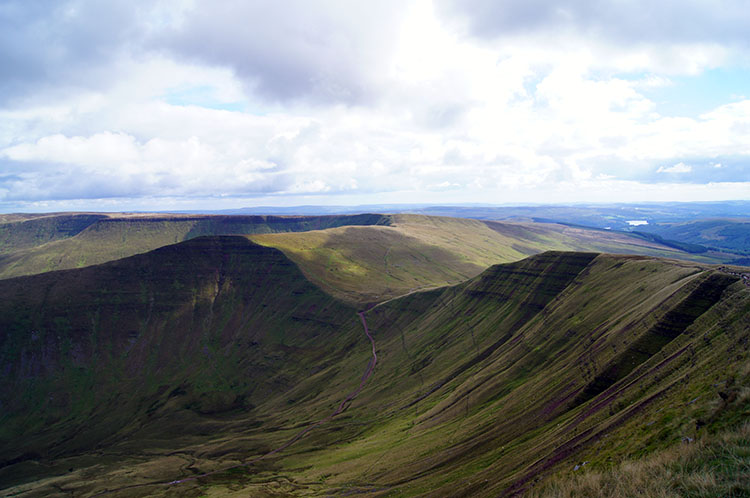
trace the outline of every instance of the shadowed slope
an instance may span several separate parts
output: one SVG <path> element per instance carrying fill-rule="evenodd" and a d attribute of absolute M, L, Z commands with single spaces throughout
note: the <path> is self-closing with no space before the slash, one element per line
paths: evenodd
<path fill-rule="evenodd" d="M 318 230 L 345 225 L 388 224 L 388 218 L 377 214 L 330 216 L 205 216 L 137 214 L 129 215 L 80 214 L 76 215 L 56 215 L 0 224 L 0 278 L 4 278 L 41 273 L 48 271 L 83 267 L 123 258 L 200 236 L 209 235 L 227 235 Z"/>
<path fill-rule="evenodd" d="M 325 411 L 347 385 L 355 384 L 368 353 L 355 310 L 333 299 L 308 282 L 294 265 L 277 250 L 256 245 L 241 237 L 203 237 L 104 265 L 0 281 L 0 369 L 5 373 L 0 395 L 2 410 L 0 441 L 4 463 L 46 460 L 106 446 L 123 439 L 141 440 L 141 444 L 171 444 L 203 433 L 215 417 L 239 417 L 241 425 L 257 426 L 259 418 L 269 422 L 281 414 L 283 420 L 300 420 Z M 286 412 L 316 393 L 320 394 L 302 409 Z"/>

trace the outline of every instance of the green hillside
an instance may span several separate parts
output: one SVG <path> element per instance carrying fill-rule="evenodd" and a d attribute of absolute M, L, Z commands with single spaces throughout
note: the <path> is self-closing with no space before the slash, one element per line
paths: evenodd
<path fill-rule="evenodd" d="M 317 230 L 346 225 L 388 224 L 388 217 L 372 214 L 303 217 L 297 216 L 214 216 L 134 214 L 126 215 L 78 214 L 74 215 L 53 215 L 23 220 L 12 218 L 10 222 L 0 224 L 0 278 L 6 278 L 40 273 L 48 271 L 83 267 L 115 260 L 141 253 L 203 235 L 223 235 L 286 232 Z"/>
<path fill-rule="evenodd" d="M 394 407 L 376 431 L 324 461 L 347 461 L 346 480 L 377 478 L 375 482 L 412 496 L 438 489 L 441 496 L 462 494 L 495 496 L 526 488 L 545 472 L 573 458 L 604 466 L 626 455 L 638 455 L 697 434 L 696 420 L 702 420 L 701 431 L 742 418 L 749 408 L 747 397 L 740 404 L 719 406 L 717 382 L 739 391 L 750 387 L 746 360 L 748 290 L 732 276 L 691 266 L 638 257 L 575 255 L 549 253 L 514 264 L 494 267 L 465 285 L 388 302 L 370 312 L 381 350 L 381 372 L 368 399 Z"/>
<path fill-rule="evenodd" d="M 0 469 L 0 489 L 15 496 L 94 495 L 107 490 L 111 496 L 504 496 L 566 483 L 583 461 L 587 472 L 615 472 L 619 463 L 667 450 L 688 441 L 702 441 L 694 461 L 725 437 L 735 441 L 738 469 L 747 468 L 750 457 L 738 428 L 750 415 L 750 290 L 743 270 L 647 257 L 549 251 L 514 263 L 497 265 L 458 285 L 409 294 L 369 309 L 360 323 L 354 309 L 319 292 L 280 251 L 255 245 L 240 236 L 199 239 L 96 267 L 0 281 L 0 327 L 11 332 L 4 337 L 0 367 L 10 375 L 3 389 L 2 451 L 6 465 Z M 373 360 L 363 324 L 374 338 L 377 361 L 371 378 L 362 377 Z M 750 493 L 740 479 L 737 493 Z"/>
<path fill-rule="evenodd" d="M 416 290 L 458 283 L 478 274 L 492 264 L 515 261 L 546 250 L 592 251 L 695 259 L 707 262 L 726 262 L 715 253 L 690 254 L 654 241 L 634 238 L 621 234 L 555 224 L 498 222 L 416 215 L 387 215 L 371 214 L 303 217 L 297 216 L 212 216 L 133 214 L 129 215 L 72 214 L 39 216 L 28 219 L 13 217 L 7 223 L 0 223 L 0 279 L 89 266 L 123 258 L 203 235 L 252 235 L 255 242 L 280 249 L 298 265 L 308 277 L 332 295 L 356 304 L 382 301 Z"/>
<path fill-rule="evenodd" d="M 228 437 L 232 425 L 251 427 L 262 423 L 292 424 L 328 407 L 325 393 L 317 396 L 325 387 L 336 391 L 346 388 L 350 378 L 339 380 L 338 371 L 360 357 L 346 352 L 361 345 L 364 364 L 367 355 L 355 310 L 337 302 L 310 284 L 280 252 L 252 244 L 242 237 L 204 237 L 100 266 L 0 281 L 0 363 L 5 378 L 0 390 L 0 454 L 5 468 L 0 471 L 0 481 L 38 472 L 48 462 L 115 444 L 133 444 L 135 458 L 143 446 L 185 445 L 215 432 L 222 419 L 233 419 L 233 424 L 221 425 L 220 433 Z M 298 412 L 289 413 L 295 396 L 309 402 Z M 273 434 L 267 442 L 244 442 L 253 450 L 273 442 Z"/>
<path fill-rule="evenodd" d="M 630 237 L 624 234 L 554 224 L 498 222 L 430 216 L 391 214 L 389 226 L 350 226 L 318 231 L 256 235 L 250 238 L 257 243 L 280 249 L 301 268 L 305 275 L 328 292 L 344 300 L 358 304 L 379 302 L 422 289 L 455 284 L 477 275 L 491 265 L 515 261 L 547 250 L 590 251 L 629 254 L 644 254 L 657 256 L 715 261 L 710 255 L 694 255 L 651 241 Z"/>
<path fill-rule="evenodd" d="M 84 214 L 80 215 L 71 214 L 69 215 L 54 215 L 33 218 L 3 217 L 0 221 L 0 254 L 3 254 L 34 247 L 75 236 L 85 229 L 98 221 L 106 219 L 107 215 L 95 214 L 88 215 Z"/>

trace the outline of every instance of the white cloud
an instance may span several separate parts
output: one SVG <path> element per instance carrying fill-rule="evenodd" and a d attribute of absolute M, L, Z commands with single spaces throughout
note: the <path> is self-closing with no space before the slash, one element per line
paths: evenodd
<path fill-rule="evenodd" d="M 636 82 L 636 87 L 639 88 L 651 89 L 654 88 L 661 88 L 670 87 L 674 86 L 674 82 L 670 79 L 662 76 L 652 75 L 647 75 L 646 77 L 642 78 Z"/>
<path fill-rule="evenodd" d="M 677 174 L 688 173 L 692 171 L 692 167 L 681 162 L 678 163 L 673 165 L 674 166 L 666 167 L 663 166 L 658 168 L 657 173 L 673 173 Z"/>
<path fill-rule="evenodd" d="M 133 162 L 138 155 L 134 138 L 126 134 L 106 132 L 102 132 L 90 137 L 66 137 L 60 134 L 42 137 L 33 144 L 24 143 L 7 148 L 1 151 L 4 156 L 15 161 L 28 161 L 51 162 L 84 166 L 117 166 Z"/>
<path fill-rule="evenodd" d="M 306 182 L 296 183 L 289 188 L 287 192 L 292 194 L 309 193 L 318 193 L 330 191 L 331 187 L 324 182 L 320 180 L 315 180 Z"/>

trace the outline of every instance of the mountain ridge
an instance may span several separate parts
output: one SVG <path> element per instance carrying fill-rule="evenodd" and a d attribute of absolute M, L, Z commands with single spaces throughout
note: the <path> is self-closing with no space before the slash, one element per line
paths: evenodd
<path fill-rule="evenodd" d="M 130 392 L 138 407 L 127 401 L 125 409 L 145 417 L 179 398 L 199 413 L 220 412 L 252 404 L 254 397 L 273 394 L 273 383 L 289 384 L 282 378 L 275 380 L 272 365 L 280 363 L 282 356 L 295 357 L 308 366 L 332 347 L 310 347 L 316 335 L 331 336 L 331 331 L 347 330 L 344 324 L 355 319 L 355 310 L 316 290 L 278 250 L 255 245 L 243 237 L 221 236 L 198 238 L 141 255 L 78 270 L 66 270 L 0 281 L 0 318 L 3 330 L 9 331 L 0 345 L 3 368 L 8 381 L 2 395 L 6 410 L 25 413 L 23 419 L 31 419 L 35 404 L 54 418 L 83 417 L 97 405 L 120 402 L 106 394 L 107 386 L 123 394 Z M 251 385 L 229 369 L 231 364 L 256 371 Z M 13 386 L 20 387 L 33 397 L 14 407 Z M 44 396 L 33 396 L 40 382 L 53 397 L 43 403 Z M 103 430 L 111 431 L 128 423 L 103 421 Z M 239 355 L 243 351 L 258 362 L 257 368 Z M 23 432 L 33 429 L 29 421 L 18 421 Z M 332 343 L 356 339 L 350 333 Z M 4 443 L 7 447 L 9 425 L 6 421 Z M 76 444 L 63 438 L 68 451 Z M 227 347 L 241 346 L 234 354 Z M 295 331 L 294 339 L 287 337 L 288 331 Z M 96 433 L 96 424 L 86 430 Z M 303 356 L 299 351 L 309 343 Z M 101 417 L 118 417 L 100 413 Z"/>
<path fill-rule="evenodd" d="M 95 291 L 84 276 L 122 265 L 129 270 L 152 258 L 154 271 L 165 271 L 155 288 L 171 292 L 170 270 L 208 275 L 199 287 L 182 280 L 191 312 L 161 321 L 182 328 L 188 336 L 213 337 L 214 367 L 201 366 L 202 342 L 184 337 L 185 356 L 172 353 L 158 357 L 154 389 L 136 397 L 140 403 L 115 405 L 139 422 L 130 425 L 102 424 L 102 413 L 85 406 L 74 420 L 37 418 L 48 435 L 40 439 L 26 425 L 26 440 L 11 452 L 5 437 L 6 466 L 0 470 L 0 481 L 11 482 L 21 497 L 61 487 L 81 496 L 169 478 L 181 483 L 127 491 L 131 496 L 241 492 L 304 496 L 353 491 L 370 497 L 397 492 L 409 496 L 461 495 L 490 496 L 519 494 L 572 461 L 590 460 L 592 469 L 602 469 L 636 453 L 664 449 L 676 440 L 730 428 L 750 412 L 748 355 L 750 291 L 742 281 L 743 270 L 653 257 L 551 251 L 509 264 L 495 265 L 465 282 L 392 299 L 362 312 L 367 322 L 360 323 L 354 306 L 336 300 L 313 286 L 282 252 L 256 245 L 240 236 L 198 238 L 126 260 L 82 269 L 0 281 L 0 290 L 30 281 L 79 276 L 77 283 L 61 296 L 75 296 L 74 287 Z M 142 318 L 169 304 L 137 287 L 121 281 L 120 307 Z M 368 324 L 378 361 L 371 378 L 341 412 L 296 440 L 297 433 L 329 415 L 360 383 L 371 354 L 361 327 Z M 254 381 L 269 387 L 248 393 L 231 365 L 248 365 L 247 355 L 260 361 Z M 109 437 L 84 439 L 74 428 L 91 419 Z M 89 471 L 92 450 L 106 457 L 95 477 Z M 223 265 L 240 280 L 218 278 L 215 270 Z M 219 370 L 231 382 L 225 390 L 215 390 Z M 146 272 L 131 275 L 133 282 L 147 282 Z M 253 289 L 248 306 L 242 305 L 245 288 Z M 633 352 L 648 352 L 631 366 Z M 256 333 L 245 326 L 249 318 L 256 321 Z M 170 328 L 149 331 L 156 339 Z M 123 394 L 136 392 L 113 381 Z M 8 348 L 0 344 L 1 358 L 8 358 Z M 170 369 L 181 373 L 166 383 Z M 48 293 L 47 306 L 60 298 Z M 249 269 L 269 277 L 252 278 Z M 280 474 L 289 480 L 277 489 Z M 249 257 L 238 256 L 245 250 L 258 253 Z M 176 453 L 191 461 L 187 469 Z M 282 446 L 284 451 L 257 459 Z M 26 475 L 27 485 L 19 484 L 18 475 Z M 722 391 L 731 401 L 718 403 Z M 198 368 L 200 376 L 184 375 Z M 582 397 L 590 386 L 601 386 Z M 653 341 L 666 334 L 668 341 Z"/>

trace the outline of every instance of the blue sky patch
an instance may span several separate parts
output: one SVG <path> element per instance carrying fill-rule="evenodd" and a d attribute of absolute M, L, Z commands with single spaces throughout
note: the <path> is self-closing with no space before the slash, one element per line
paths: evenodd
<path fill-rule="evenodd" d="M 239 112 L 244 112 L 248 109 L 246 103 L 241 101 L 231 102 L 223 101 L 216 97 L 217 89 L 208 85 L 197 86 L 181 87 L 169 89 L 166 94 L 162 95 L 162 99 L 168 104 L 178 106 L 195 106 L 212 109 Z"/>
<path fill-rule="evenodd" d="M 724 104 L 750 98 L 750 67 L 728 67 L 708 70 L 696 76 L 686 76 L 670 77 L 671 86 L 644 88 L 640 91 L 657 105 L 655 111 L 664 116 L 674 116 L 695 118 Z"/>

